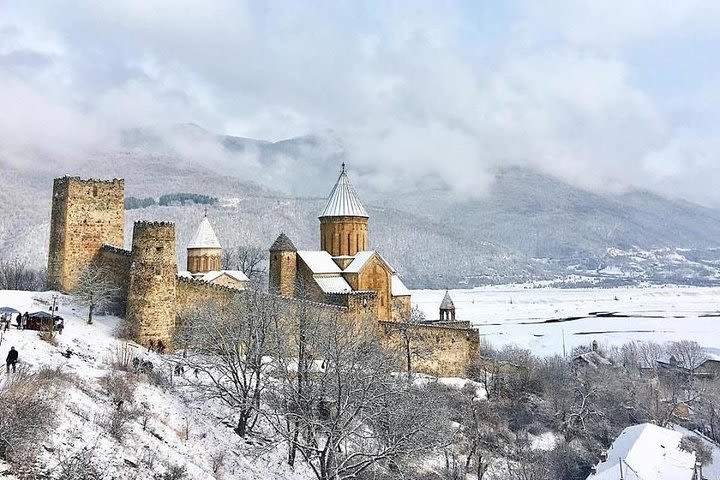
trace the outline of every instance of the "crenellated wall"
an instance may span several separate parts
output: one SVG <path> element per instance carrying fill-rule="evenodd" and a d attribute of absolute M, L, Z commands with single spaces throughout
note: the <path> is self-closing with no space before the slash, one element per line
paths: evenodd
<path fill-rule="evenodd" d="M 177 277 L 176 282 L 176 307 L 179 314 L 183 312 L 188 312 L 204 304 L 213 304 L 221 306 L 229 304 L 235 296 L 242 294 L 241 290 L 208 283 L 200 280 L 189 279 L 182 277 Z"/>

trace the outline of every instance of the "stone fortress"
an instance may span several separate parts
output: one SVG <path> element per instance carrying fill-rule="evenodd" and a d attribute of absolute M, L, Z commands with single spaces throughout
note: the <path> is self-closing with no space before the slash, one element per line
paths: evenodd
<path fill-rule="evenodd" d="M 175 229 L 173 223 L 140 221 L 134 223 L 131 250 L 124 249 L 124 180 L 86 180 L 75 177 L 63 177 L 54 180 L 48 265 L 48 288 L 71 293 L 85 268 L 102 268 L 119 288 L 121 308 L 137 342 L 141 344 L 160 340 L 170 347 L 180 314 L 207 300 L 225 301 L 232 296 L 241 294 L 250 282 L 242 272 L 221 270 L 222 248 L 206 215 L 187 248 L 187 271 L 179 271 L 177 267 Z M 320 217 L 320 251 L 298 251 L 287 235 L 281 234 L 270 248 L 269 291 L 289 302 L 310 302 L 317 307 L 340 313 L 351 323 L 367 317 L 374 320 L 379 341 L 391 348 L 402 350 L 411 330 L 414 347 L 424 351 L 414 363 L 413 370 L 440 376 L 463 376 L 467 366 L 479 354 L 479 335 L 467 322 L 457 321 L 441 310 L 441 320 L 410 324 L 411 304 L 410 292 L 392 267 L 378 252 L 368 249 L 368 215 L 350 182 L 344 166 Z"/>

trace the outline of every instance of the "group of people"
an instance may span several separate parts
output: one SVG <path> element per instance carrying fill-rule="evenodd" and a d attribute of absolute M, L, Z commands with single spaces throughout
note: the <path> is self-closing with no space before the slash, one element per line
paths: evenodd
<path fill-rule="evenodd" d="M 157 352 L 158 353 L 163 354 L 166 348 L 164 344 L 160 338 L 156 341 L 152 339 L 150 339 L 148 343 L 148 349 L 151 351 Z"/>
<path fill-rule="evenodd" d="M 0 329 L 8 332 L 11 322 L 12 324 L 12 315 L 9 313 L 3 313 L 0 317 Z M 22 315 L 19 312 L 15 320 L 18 329 L 25 329 L 29 318 L 29 313 L 27 312 Z"/>

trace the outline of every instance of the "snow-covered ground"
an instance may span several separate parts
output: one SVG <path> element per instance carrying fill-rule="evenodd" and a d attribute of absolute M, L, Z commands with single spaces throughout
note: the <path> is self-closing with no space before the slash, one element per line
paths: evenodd
<path fill-rule="evenodd" d="M 86 325 L 84 312 L 75 311 L 67 297 L 59 295 L 59 315 L 65 319 L 65 330 L 57 338 L 58 345 L 52 345 L 40 339 L 36 331 L 16 329 L 14 320 L 9 332 L 3 332 L 0 353 L 4 359 L 11 345 L 19 351 L 19 369 L 35 369 L 46 366 L 59 368 L 61 372 L 73 375 L 73 381 L 68 385 L 61 405 L 57 406 L 59 421 L 57 432 L 44 443 L 43 464 L 50 469 L 64 458 L 84 449 L 98 461 L 110 478 L 151 479 L 170 465 L 185 466 L 189 479 L 235 478 L 252 479 L 307 479 L 309 475 L 290 471 L 284 462 L 284 454 L 277 450 L 247 443 L 237 436 L 227 424 L 233 420 L 219 408 L 161 388 L 141 379 L 138 383 L 132 407 L 140 410 L 140 418 L 129 422 L 129 430 L 121 445 L 107 431 L 108 419 L 117 407 L 103 390 L 100 379 L 113 371 L 111 364 L 120 343 L 112 334 L 118 318 L 97 316 L 93 325 Z M 9 306 L 23 312 L 48 311 L 53 293 L 0 291 L 0 307 Z M 133 344 L 128 345 L 139 357 L 153 362 L 156 368 L 172 368 L 161 357 Z M 222 453 L 224 457 L 223 477 L 214 477 L 211 459 Z M 0 385 L 7 380 L 4 367 L 0 372 Z M 61 353 L 69 349 L 74 353 L 66 359 Z M 144 429 L 141 418 L 148 418 Z M 0 478 L 5 478 L 0 467 Z M 177 376 L 175 382 L 183 382 Z"/>
<path fill-rule="evenodd" d="M 633 341 L 649 341 L 662 342 L 687 339 L 696 341 L 709 350 L 720 351 L 720 288 L 672 286 L 636 287 L 605 289 L 572 289 L 532 288 L 528 285 L 512 285 L 450 291 L 459 320 L 468 320 L 478 327 L 482 339 L 496 346 L 513 344 L 530 349 L 538 355 L 563 354 L 563 342 L 568 353 L 576 345 L 588 345 L 594 340 L 606 345 L 617 345 Z M 416 290 L 412 292 L 412 301 L 425 312 L 428 319 L 438 319 L 438 308 L 444 294 L 442 290 Z"/>

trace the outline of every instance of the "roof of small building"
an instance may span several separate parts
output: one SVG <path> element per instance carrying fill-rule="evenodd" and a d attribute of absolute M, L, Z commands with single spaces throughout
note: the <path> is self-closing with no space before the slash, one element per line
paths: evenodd
<path fill-rule="evenodd" d="M 596 465 L 597 473 L 589 475 L 588 480 L 616 480 L 620 478 L 627 480 L 691 480 L 694 474 L 695 454 L 681 449 L 680 442 L 683 434 L 651 424 L 647 423 L 626 428 L 616 439 L 607 453 L 607 460 Z"/>
<path fill-rule="evenodd" d="M 450 296 L 449 291 L 446 290 L 446 292 L 440 305 L 440 309 L 447 310 L 453 309 L 455 308 L 454 303 Z"/>
<path fill-rule="evenodd" d="M 316 276 L 314 278 L 316 282 L 321 289 L 325 293 L 348 293 L 352 291 L 351 287 L 344 278 L 340 276 L 324 277 L 320 277 Z"/>
<path fill-rule="evenodd" d="M 345 164 L 343 164 L 341 173 L 329 196 L 325 207 L 319 218 L 328 217 L 346 216 L 355 217 L 369 217 L 359 198 L 359 196 L 350 182 L 345 170 Z"/>
<path fill-rule="evenodd" d="M 187 247 L 188 249 L 203 248 L 222 248 L 220 243 L 207 217 L 204 217 Z"/>
<path fill-rule="evenodd" d="M 297 251 L 297 250 L 293 243 L 288 236 L 281 232 L 280 234 L 270 248 L 270 251 L 280 251 L 293 252 Z"/>
<path fill-rule="evenodd" d="M 331 255 L 325 251 L 297 251 L 298 255 L 311 271 L 314 274 L 337 274 L 341 273 L 341 269 L 333 260 Z"/>
<path fill-rule="evenodd" d="M 249 282 L 249 278 L 242 271 L 238 270 L 222 270 L 220 271 L 211 271 L 202 276 L 200 279 L 209 283 L 224 275 L 226 275 L 238 281 L 243 282 Z"/>
<path fill-rule="evenodd" d="M 380 258 L 380 260 L 386 264 L 392 273 L 396 273 L 394 269 L 378 252 L 374 251 L 359 251 L 354 257 L 354 259 L 344 270 L 345 273 L 359 273 L 368 261 L 376 255 Z"/>
<path fill-rule="evenodd" d="M 391 278 L 391 292 L 392 296 L 407 296 L 412 295 L 410 291 L 404 284 L 397 274 L 393 274 Z"/>

